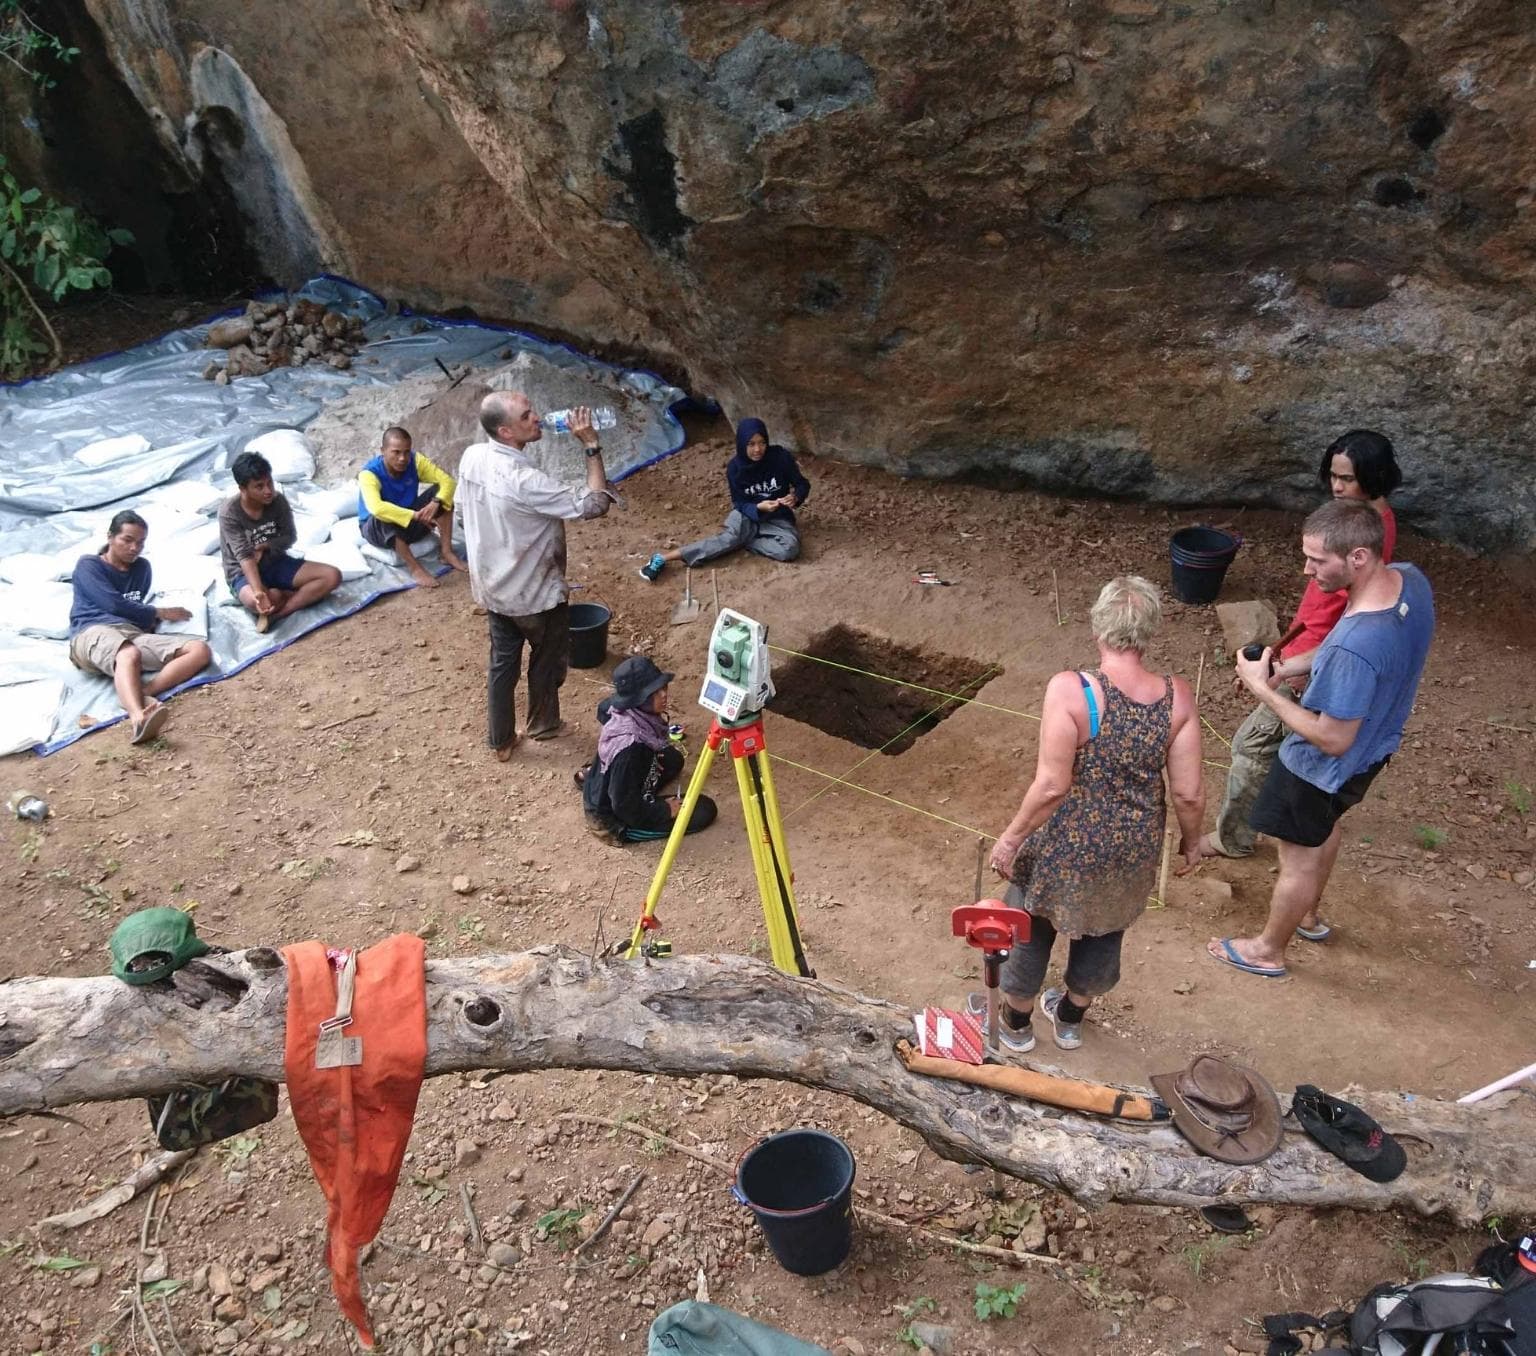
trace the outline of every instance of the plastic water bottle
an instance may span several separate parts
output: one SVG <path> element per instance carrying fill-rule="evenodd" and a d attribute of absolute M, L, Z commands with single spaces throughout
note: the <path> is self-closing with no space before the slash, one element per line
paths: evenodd
<path fill-rule="evenodd" d="M 542 416 L 540 422 L 543 430 L 560 433 L 571 433 L 573 412 L 571 408 L 548 413 Z M 601 431 L 613 428 L 618 424 L 616 412 L 610 407 L 596 407 L 591 409 L 591 417 L 594 430 Z"/>

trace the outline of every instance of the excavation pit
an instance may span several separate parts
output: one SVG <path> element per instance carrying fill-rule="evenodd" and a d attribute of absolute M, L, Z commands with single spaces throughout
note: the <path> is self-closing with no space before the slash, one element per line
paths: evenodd
<path fill-rule="evenodd" d="M 773 669 L 776 694 L 769 708 L 772 713 L 809 724 L 834 737 L 893 756 L 904 752 L 965 703 L 944 696 L 975 697 L 1003 668 L 932 650 L 906 646 L 839 624 L 815 635 L 802 653 Z"/>

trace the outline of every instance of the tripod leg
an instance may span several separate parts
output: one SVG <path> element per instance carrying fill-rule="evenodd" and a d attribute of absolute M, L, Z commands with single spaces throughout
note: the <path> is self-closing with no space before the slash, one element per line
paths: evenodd
<path fill-rule="evenodd" d="M 757 757 L 757 764 L 762 776 L 764 813 L 772 844 L 775 849 L 793 917 L 798 921 L 798 910 L 793 891 L 793 873 L 789 857 L 788 843 L 784 831 L 771 766 L 771 760 L 766 749 Z"/>
<path fill-rule="evenodd" d="M 767 856 L 765 827 L 762 821 L 761 812 L 748 771 L 746 756 L 733 759 L 747 839 L 769 939 L 771 957 L 776 967 L 789 972 L 786 960 L 791 958 L 778 916 L 768 905 L 773 867 Z"/>
<path fill-rule="evenodd" d="M 761 899 L 771 938 L 776 938 L 775 963 L 782 971 L 804 977 L 815 977 L 805 958 L 787 867 L 787 855 L 783 850 L 781 829 L 776 829 L 776 804 L 770 799 L 763 775 L 761 755 L 753 754 L 742 760 L 748 764 L 741 774 L 745 777 L 744 796 L 750 801 L 757 821 L 754 829 L 759 835 L 758 857 L 761 863 L 758 879 Z"/>
<path fill-rule="evenodd" d="M 631 959 L 639 955 L 644 937 L 646 921 L 653 917 L 667 879 L 686 834 L 686 829 L 707 779 L 716 751 L 712 745 L 707 744 L 700 754 L 686 793 L 647 892 L 641 916 L 635 927 L 626 957 Z"/>

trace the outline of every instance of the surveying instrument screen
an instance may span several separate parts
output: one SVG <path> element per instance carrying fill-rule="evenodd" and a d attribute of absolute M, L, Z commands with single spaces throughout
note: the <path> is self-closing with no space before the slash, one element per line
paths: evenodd
<path fill-rule="evenodd" d="M 775 966 L 788 973 L 812 978 L 801 940 L 790 865 L 762 723 L 763 708 L 773 696 L 766 625 L 725 608 L 718 614 L 709 642 L 707 665 L 698 703 L 715 716 L 646 898 L 626 954 L 631 957 L 670 954 L 670 945 L 657 938 L 656 907 L 720 745 L 727 746 L 735 770 L 751 856 Z"/>

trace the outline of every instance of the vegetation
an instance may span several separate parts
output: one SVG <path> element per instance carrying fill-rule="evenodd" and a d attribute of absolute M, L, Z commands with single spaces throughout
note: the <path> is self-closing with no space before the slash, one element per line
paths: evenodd
<path fill-rule="evenodd" d="M 52 89 L 56 83 L 48 69 L 51 64 L 66 65 L 79 55 L 79 49 L 67 45 L 53 33 L 39 25 L 27 12 L 22 0 L 0 0 L 0 58 L 22 72 L 44 89 Z"/>
<path fill-rule="evenodd" d="M 1026 1285 L 1022 1282 L 1009 1287 L 998 1287 L 980 1281 L 975 1288 L 974 1312 L 979 1320 L 988 1321 L 998 1318 L 1013 1318 L 1026 1291 Z"/>

